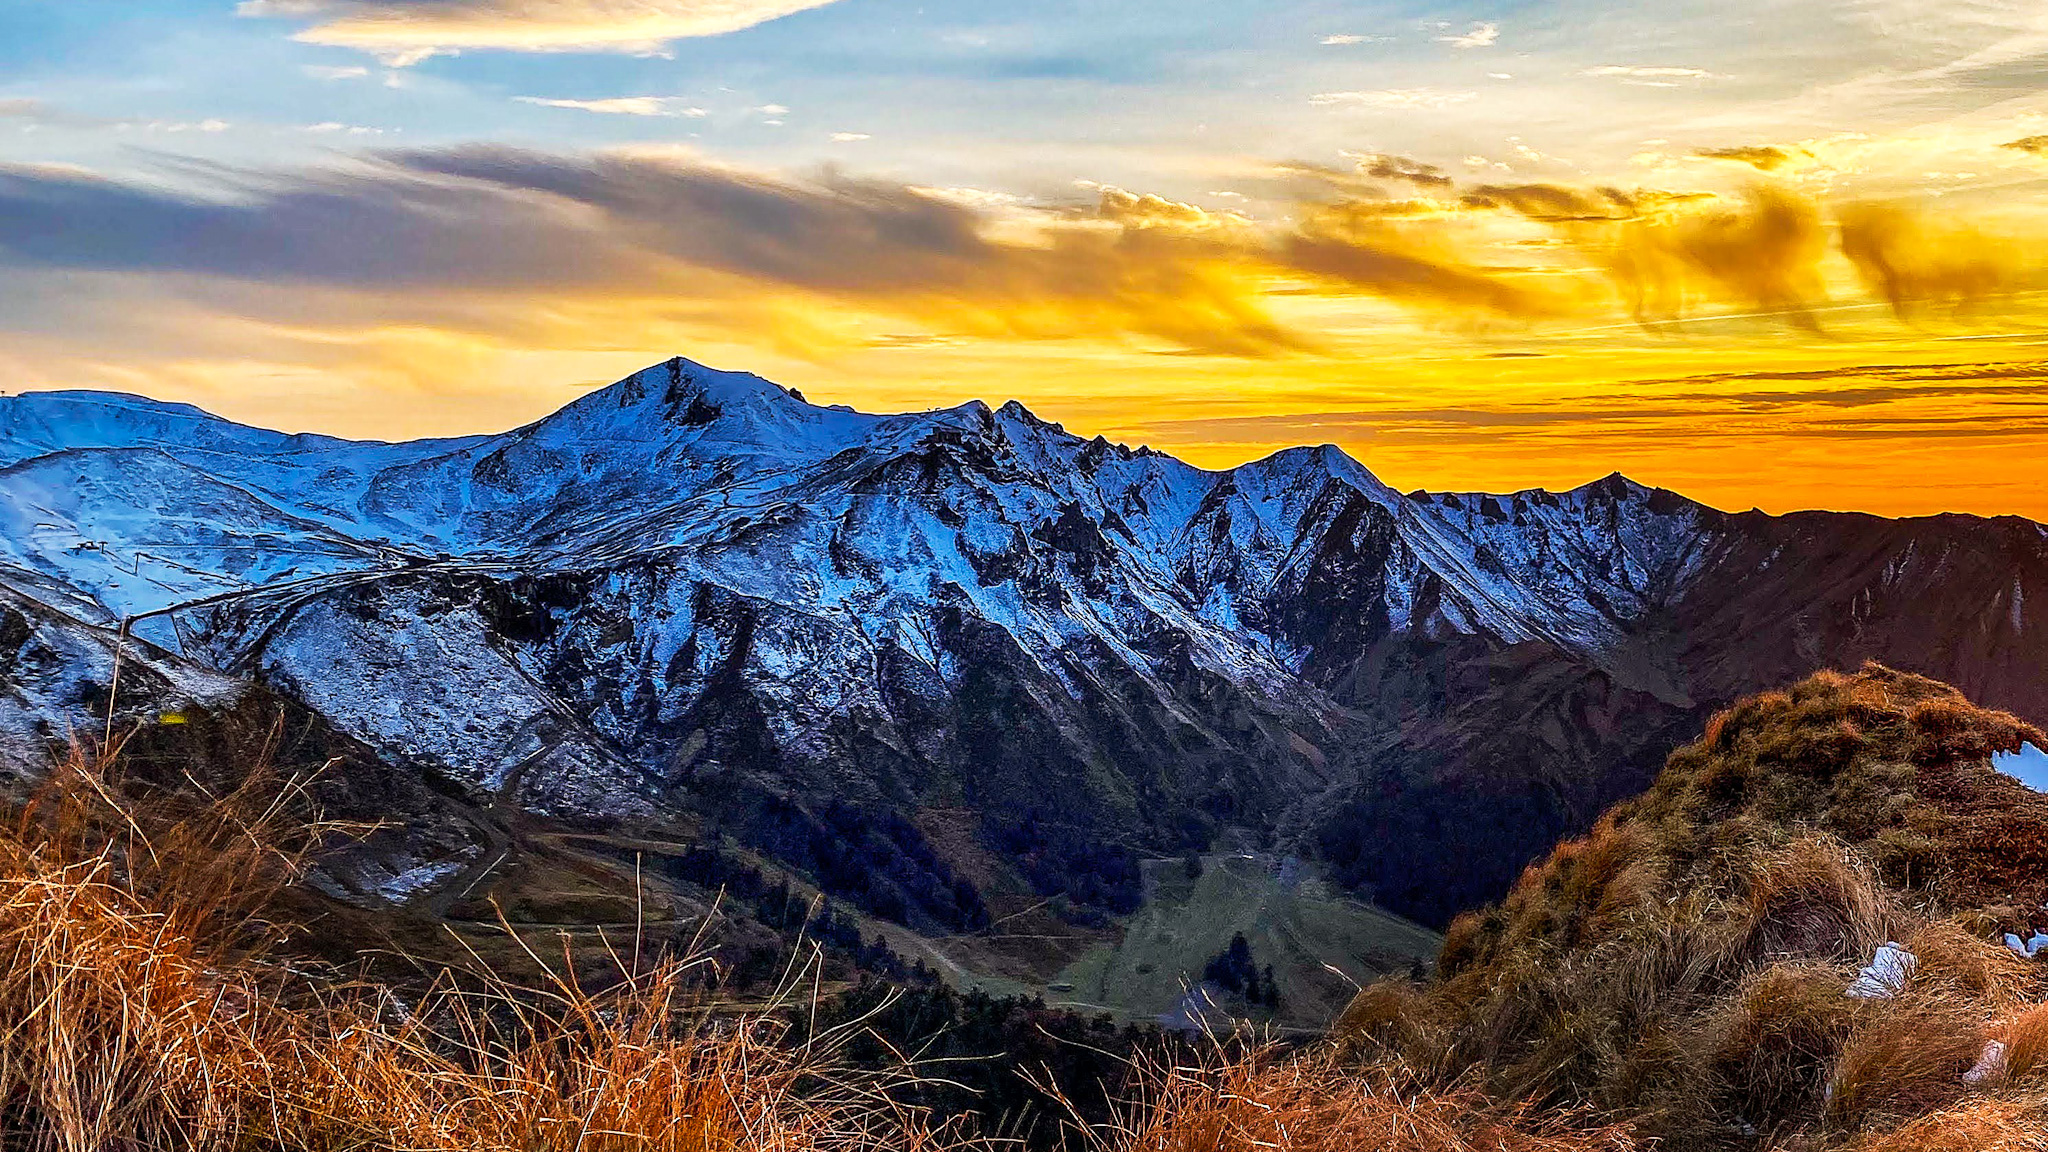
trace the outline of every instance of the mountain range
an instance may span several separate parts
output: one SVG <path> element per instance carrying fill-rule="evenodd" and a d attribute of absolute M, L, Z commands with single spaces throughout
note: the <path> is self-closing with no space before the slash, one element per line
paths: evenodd
<path fill-rule="evenodd" d="M 580 827 L 710 829 L 831 889 L 848 842 L 874 862 L 861 906 L 927 935 L 986 923 L 982 895 L 1009 886 L 1109 919 L 1132 911 L 1139 860 L 1239 850 L 1312 863 L 1343 888 L 1429 926 L 1500 895 L 1530 861 L 1653 778 L 1668 752 L 1735 697 L 1868 658 L 1954 683 L 1978 702 L 2048 718 L 2048 527 L 2016 517 L 1729 513 L 1614 475 L 1565 492 L 1398 493 L 1335 446 L 1292 449 L 1222 472 L 1060 428 L 1013 402 L 886 416 L 815 404 L 770 381 L 674 359 L 504 434 L 386 444 L 256 430 L 180 405 L 100 392 L 43 392 L 0 398 L 0 744 L 22 766 L 74 732 L 224 706 L 257 691 L 305 710 L 391 773 L 438 795 Z M 491 838 L 449 825 L 424 832 L 355 895 L 401 903 L 474 872 Z"/>

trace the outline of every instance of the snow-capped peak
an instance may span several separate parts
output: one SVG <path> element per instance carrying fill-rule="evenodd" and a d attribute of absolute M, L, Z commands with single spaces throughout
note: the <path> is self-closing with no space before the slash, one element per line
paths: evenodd
<path fill-rule="evenodd" d="M 1083 549 L 1087 598 L 1119 586 L 1135 605 L 1256 634 L 1217 640 L 1218 649 L 1293 650 L 1249 604 L 1311 574 L 1326 549 L 1391 548 L 1393 620 L 1404 620 L 1406 589 L 1433 577 L 1447 585 L 1459 625 L 1596 647 L 1613 639 L 1617 621 L 1684 580 L 1698 526 L 1687 501 L 1651 502 L 1657 515 L 1615 514 L 1614 502 L 1643 503 L 1651 492 L 1615 476 L 1561 495 L 1402 498 L 1334 444 L 1289 449 L 1223 472 L 1196 468 L 1166 454 L 1078 436 L 1011 401 L 884 416 L 817 404 L 754 374 L 717 370 L 680 357 L 650 366 L 534 422 L 497 435 L 386 444 L 277 433 L 230 423 L 192 407 L 111 394 L 59 393 L 0 398 L 0 438 L 18 466 L 5 473 L 6 521 L 0 561 L 73 587 L 115 616 L 160 610 L 283 581 L 335 578 L 439 559 L 562 569 L 650 554 L 692 556 L 719 580 L 774 589 L 777 599 L 808 610 L 855 595 L 808 571 L 862 555 L 890 571 L 885 598 L 901 596 L 911 573 L 972 590 L 987 612 L 1027 631 L 1070 627 L 1019 604 L 1005 574 L 1036 571 L 1063 549 Z"/>

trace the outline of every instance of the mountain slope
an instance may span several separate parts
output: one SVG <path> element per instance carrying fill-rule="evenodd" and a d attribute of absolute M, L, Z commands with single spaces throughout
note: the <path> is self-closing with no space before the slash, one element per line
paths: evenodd
<path fill-rule="evenodd" d="M 2039 603 L 2048 603 L 2048 534 L 2030 521 L 1726 514 L 1616 476 L 1564 493 L 1398 495 L 1334 447 L 1294 449 L 1223 473 L 1068 432 L 1013 404 L 880 416 L 812 405 L 768 381 L 672 360 L 586 396 L 551 417 L 501 435 L 401 444 L 358 443 L 245 429 L 180 406 L 73 392 L 0 399 L 0 583 L 101 628 L 131 616 L 134 635 L 195 666 L 263 682 L 300 700 L 395 763 L 414 765 L 471 798 L 571 819 L 656 827 L 701 819 L 756 851 L 811 869 L 832 821 L 910 818 L 906 860 L 992 858 L 991 885 L 1031 897 L 1069 893 L 1108 910 L 1136 883 L 1131 853 L 1181 855 L 1227 835 L 1323 857 L 1338 878 L 1394 910 L 1433 923 L 1500 893 L 1531 856 L 1648 782 L 1663 754 L 1720 703 L 1813 666 L 1878 657 L 1963 684 L 1989 703 L 2048 715 Z M 10 721 L 16 740 L 61 735 L 57 721 L 25 709 Z M 54 672 L 14 672 L 17 695 Z"/>
<path fill-rule="evenodd" d="M 1994 756 L 2048 741 L 2037 727 L 1973 704 L 1949 686 L 1871 663 L 1854 675 L 1827 672 L 1738 703 L 1674 753 L 1650 790 L 1605 812 L 1588 837 L 1565 842 L 1530 867 L 1501 904 L 1461 916 L 1450 929 L 1434 981 L 1378 983 L 1359 993 L 1335 1029 L 1355 1054 L 1392 1061 L 1427 1083 L 1482 1084 L 1503 1099 L 1598 1112 L 1676 1149 L 2026 1147 L 2048 1117 L 2048 952 L 2027 945 L 2048 923 L 2048 798 L 1995 770 Z"/>

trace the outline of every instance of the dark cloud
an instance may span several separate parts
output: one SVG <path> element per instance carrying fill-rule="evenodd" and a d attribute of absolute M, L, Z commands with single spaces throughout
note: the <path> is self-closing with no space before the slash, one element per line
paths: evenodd
<path fill-rule="evenodd" d="M 1619 396 L 1611 406 L 1590 407 L 1575 405 L 1549 409 L 1495 410 L 1472 408 L 1437 408 L 1315 412 L 1155 421 L 1141 425 L 1145 432 L 1180 441 L 1198 437 L 1211 442 L 1232 443 L 1319 442 L 1333 439 L 1360 440 L 1380 435 L 1461 430 L 1537 430 L 1554 426 L 1582 427 L 1587 425 L 1683 419 L 1697 415 L 1697 409 L 1647 406 Z"/>
<path fill-rule="evenodd" d="M 1446 202 L 1432 198 L 1433 193 L 1449 193 L 1455 182 L 1437 167 L 1403 157 L 1372 153 L 1361 155 L 1353 165 L 1345 167 L 1295 161 L 1275 167 L 1277 198 L 1304 204 L 1346 203 L 1355 211 L 1367 203 L 1382 205 L 1380 213 L 1390 215 L 1413 215 L 1445 212 Z M 1415 190 L 1409 198 L 1398 198 L 1386 188 L 1389 182 L 1410 185 Z"/>
<path fill-rule="evenodd" d="M 827 175 L 817 183 L 803 183 L 697 164 L 633 157 L 574 157 L 503 148 L 473 148 L 393 154 L 391 162 L 406 172 L 453 181 L 454 187 L 486 197 L 538 198 L 584 210 L 608 239 L 640 252 L 761 279 L 825 291 L 868 294 L 961 283 L 1006 253 L 984 237 L 979 216 L 972 209 L 916 192 L 908 187 Z"/>
<path fill-rule="evenodd" d="M 1762 310 L 1778 313 L 1795 326 L 1815 331 L 1820 327 L 1811 310 L 1825 299 L 1819 266 L 1828 242 L 1817 204 L 1781 189 L 1759 185 L 1750 190 L 1746 205 L 1679 221 L 1667 233 L 1646 235 L 1643 249 L 1653 256 L 1646 264 L 1647 280 L 1668 274 L 1655 266 L 1655 257 L 1670 253 L 1718 287 Z M 1672 284 L 1653 285 L 1660 299 L 1669 299 Z"/>
<path fill-rule="evenodd" d="M 1528 319 L 1564 314 L 1561 302 L 1548 295 L 1510 283 L 1496 275 L 1452 261 L 1405 251 L 1394 240 L 1373 240 L 1311 228 L 1284 238 L 1278 252 L 1284 266 L 1363 292 L 1437 312 L 1457 310 Z"/>
<path fill-rule="evenodd" d="M 318 328 L 322 314 L 384 325 L 409 314 L 455 330 L 531 342 L 544 330 L 587 344 L 628 308 L 690 324 L 725 307 L 792 351 L 870 339 L 832 331 L 850 316 L 907 320 L 934 333 L 1039 339 L 1140 337 L 1203 354 L 1266 356 L 1318 349 L 1318 338 L 1279 323 L 1267 308 L 1281 294 L 1372 295 L 1450 323 L 1611 314 L 1617 295 L 1636 319 L 1654 328 L 1707 296 L 1733 300 L 1813 329 L 1828 233 L 1815 202 L 1763 185 L 1738 203 L 1693 193 L 1537 184 L 1476 186 L 1459 198 L 1388 198 L 1379 171 L 1436 186 L 1433 167 L 1377 154 L 1347 170 L 1296 166 L 1292 219 L 1265 221 L 1109 187 L 1085 210 L 991 209 L 961 198 L 830 170 L 802 177 L 747 171 L 671 154 L 568 155 L 496 146 L 385 152 L 314 169 L 264 170 L 185 163 L 166 172 L 177 184 L 0 165 L 0 274 L 21 290 L 0 295 L 0 323 L 17 333 L 41 330 L 31 276 L 95 276 L 218 307 L 241 319 Z M 1997 247 L 1861 209 L 1842 215 L 1843 251 L 1903 315 L 1919 302 L 1971 302 L 2013 281 L 1995 275 Z M 1506 213 L 1543 225 L 1548 243 L 1575 251 L 1601 275 L 1564 264 L 1517 268 L 1474 257 L 1475 214 Z"/>
<path fill-rule="evenodd" d="M 1241 444 L 1376 440 L 1416 444 L 1453 445 L 1503 437 L 1623 437 L 1632 442 L 1698 440 L 1704 427 L 1724 427 L 1729 420 L 1767 421 L 1776 431 L 1838 439 L 1908 439 L 1918 432 L 1945 438 L 2000 438 L 2048 431 L 2048 364 L 1962 364 L 1921 366 L 1864 366 L 1797 371 L 1723 374 L 1636 383 L 1621 391 L 1604 391 L 1547 404 L 1346 410 L 1150 421 L 1137 426 L 1140 433 L 1169 441 Z M 1923 406 L 1890 414 L 1846 415 L 1839 412 L 1929 400 L 1954 401 L 1931 413 Z M 1768 380 L 1803 386 L 1766 390 L 1741 386 Z"/>
<path fill-rule="evenodd" d="M 1692 386 L 1700 390 L 1658 393 L 1661 400 L 1686 403 L 1721 403 L 1755 410 L 1807 405 L 1830 407 L 1860 407 L 1908 400 L 1949 399 L 1992 401 L 2015 399 L 2048 404 L 2048 363 L 1967 363 L 1924 365 L 1872 365 L 1841 369 L 1713 374 L 1666 381 L 1641 381 L 1637 385 Z M 1771 389 L 1753 387 L 1767 382 L 1806 386 Z"/>
<path fill-rule="evenodd" d="M 52 170 L 0 167 L 0 263 L 74 270 L 183 273 L 275 282 L 300 282 L 370 289 L 451 287 L 520 288 L 601 282 L 638 266 L 628 250 L 556 205 L 490 188 L 432 180 L 395 164 L 373 164 L 350 169 L 277 175 L 190 168 L 211 179 L 205 195 Z"/>
<path fill-rule="evenodd" d="M 1389 200 L 1344 196 L 1305 206 L 1296 224 L 1270 227 L 1155 196 L 1106 189 L 1089 212 L 1017 212 L 1001 220 L 968 203 L 903 185 L 828 171 L 808 178 L 767 175 L 668 156 L 554 154 L 499 146 L 391 152 L 317 170 L 267 171 L 184 165 L 179 188 L 39 169 L 0 168 L 0 267 L 193 278 L 386 297 L 407 293 L 441 313 L 465 310 L 464 324 L 503 332 L 548 309 L 550 296 L 609 295 L 684 300 L 748 291 L 792 293 L 931 324 L 941 331 L 1033 338 L 1148 336 L 1209 354 L 1269 355 L 1314 347 L 1312 338 L 1281 326 L 1264 310 L 1276 273 L 1306 277 L 1319 291 L 1375 294 L 1419 310 L 1527 317 L 1557 314 L 1556 301 L 1460 255 L 1433 222 Z"/>
<path fill-rule="evenodd" d="M 2033 135 L 2002 144 L 2003 148 L 2026 152 L 2030 154 L 2048 156 L 2048 135 Z"/>

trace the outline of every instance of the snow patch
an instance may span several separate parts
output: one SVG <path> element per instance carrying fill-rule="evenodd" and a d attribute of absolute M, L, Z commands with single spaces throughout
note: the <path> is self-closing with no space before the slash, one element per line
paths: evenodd
<path fill-rule="evenodd" d="M 1887 942 L 1876 950 L 1872 962 L 1861 969 L 1858 975 L 1843 994 L 1848 997 L 1862 999 L 1890 999 L 1904 990 L 1917 967 L 1917 957 L 1895 942 Z"/>

